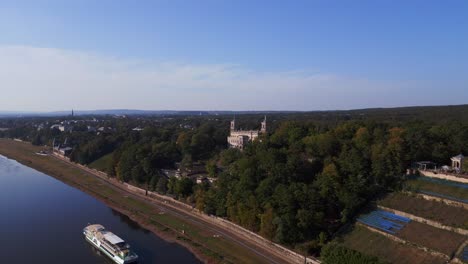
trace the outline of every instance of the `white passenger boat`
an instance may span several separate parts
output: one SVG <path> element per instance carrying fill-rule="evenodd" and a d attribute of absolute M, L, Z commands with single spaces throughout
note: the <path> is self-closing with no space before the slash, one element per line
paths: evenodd
<path fill-rule="evenodd" d="M 135 253 L 130 250 L 130 246 L 122 239 L 111 232 L 106 230 L 102 225 L 96 224 L 87 226 L 82 230 L 86 240 L 110 258 L 116 263 L 121 264 L 133 263 L 137 261 L 138 257 Z"/>

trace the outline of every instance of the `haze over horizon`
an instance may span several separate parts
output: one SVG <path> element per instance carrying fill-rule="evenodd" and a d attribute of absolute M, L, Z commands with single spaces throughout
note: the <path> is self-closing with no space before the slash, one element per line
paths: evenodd
<path fill-rule="evenodd" d="M 57 114 L 71 114 L 72 110 L 77 115 L 98 114 L 102 113 L 106 114 L 114 112 L 119 114 L 144 112 L 148 113 L 155 112 L 172 112 L 176 113 L 181 112 L 211 112 L 216 113 L 229 112 L 240 113 L 244 112 L 248 113 L 252 112 L 253 113 L 260 112 L 258 113 L 277 112 L 308 112 L 345 111 L 352 111 L 376 109 L 392 109 L 407 108 L 430 107 L 459 107 L 468 106 L 468 104 L 442 105 L 412 105 L 392 107 L 380 107 L 360 108 L 338 109 L 330 109 L 324 110 L 320 109 L 302 110 L 284 110 L 280 109 L 274 110 L 269 109 L 261 110 L 256 110 L 242 109 L 238 110 L 224 109 L 200 109 L 196 110 L 190 109 L 123 109 L 119 108 L 107 109 L 58 109 L 46 111 L 34 110 L 27 111 L 21 110 L 4 110 L 0 109 L 0 115 L 15 115 L 30 114 L 34 115 L 38 114 L 40 115 Z"/>
<path fill-rule="evenodd" d="M 77 2 L 47 1 L 1 1 L 0 11 L 0 111 L 61 111 L 70 109 L 215 110 L 296 110 L 300 111 L 323 110 L 335 110 L 422 105 L 454 105 L 468 103 L 468 1 L 437 2 L 417 1 L 377 2 L 373 1 L 332 3 L 328 1 L 276 3 L 269 1 L 215 1 L 125 2 L 84 0 Z"/>

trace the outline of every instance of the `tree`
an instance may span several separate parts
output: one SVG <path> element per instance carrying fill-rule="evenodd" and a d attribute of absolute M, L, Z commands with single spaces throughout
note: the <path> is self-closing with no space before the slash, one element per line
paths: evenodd
<path fill-rule="evenodd" d="M 220 159 L 221 165 L 226 166 L 227 166 L 239 159 L 242 156 L 240 151 L 238 149 L 234 148 L 230 148 L 221 152 Z"/>
<path fill-rule="evenodd" d="M 146 175 L 144 171 L 142 166 L 139 164 L 138 164 L 134 166 L 133 167 L 131 170 L 131 178 L 133 182 L 138 183 L 142 183 L 147 182 L 147 178 L 144 176 Z"/>
<path fill-rule="evenodd" d="M 206 191 L 202 188 L 197 188 L 197 189 L 195 192 L 195 207 L 199 210 L 203 212 L 205 207 L 206 201 L 205 202 L 206 196 Z"/>
<path fill-rule="evenodd" d="M 168 182 L 167 178 L 163 176 L 164 177 L 159 177 L 156 188 L 156 191 L 160 193 L 165 194 L 168 190 L 168 186 L 167 188 Z"/>
<path fill-rule="evenodd" d="M 172 194 L 176 194 L 176 186 L 178 182 L 177 178 L 173 177 L 170 177 L 167 184 L 167 193 Z"/>
<path fill-rule="evenodd" d="M 177 196 L 182 197 L 186 197 L 192 194 L 193 190 L 194 183 L 191 179 L 187 178 L 183 178 L 181 179 L 176 181 L 174 192 Z"/>
<path fill-rule="evenodd" d="M 137 165 L 137 161 L 135 159 L 135 153 L 134 149 L 130 148 L 122 153 L 122 155 L 119 160 L 116 171 L 117 171 L 117 178 L 122 181 L 127 182 L 131 179 L 132 179 L 132 169 Z"/>
<path fill-rule="evenodd" d="M 384 262 L 375 257 L 369 256 L 342 246 L 335 243 L 330 243 L 323 247 L 321 253 L 321 257 L 322 263 L 327 264 L 384 264 L 387 262 Z"/>
<path fill-rule="evenodd" d="M 259 233 L 263 236 L 271 240 L 274 236 L 276 231 L 276 228 L 273 222 L 274 222 L 275 216 L 273 209 L 271 205 L 267 204 L 263 214 L 261 214 L 260 219 L 260 229 Z"/>
<path fill-rule="evenodd" d="M 39 133 L 37 133 L 33 138 L 31 142 L 31 144 L 38 146 L 43 144 L 43 142 Z"/>
<path fill-rule="evenodd" d="M 149 187 L 152 191 L 156 190 L 157 184 L 159 180 L 159 177 L 158 177 L 154 175 L 153 175 L 150 180 L 149 183 Z"/>

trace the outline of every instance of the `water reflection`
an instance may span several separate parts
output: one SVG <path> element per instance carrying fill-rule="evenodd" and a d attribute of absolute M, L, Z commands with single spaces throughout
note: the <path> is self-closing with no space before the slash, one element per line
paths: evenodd
<path fill-rule="evenodd" d="M 104 262 L 102 263 L 110 264 L 114 264 L 114 262 L 100 251 L 89 243 L 88 243 L 85 241 L 87 245 L 96 257 L 99 258 L 103 259 Z"/>
<path fill-rule="evenodd" d="M 128 225 L 132 229 L 141 231 L 145 233 L 151 233 L 151 232 L 143 228 L 137 223 L 132 220 L 127 216 L 123 214 L 118 211 L 111 208 L 111 211 L 113 215 L 120 218 L 120 221 Z"/>

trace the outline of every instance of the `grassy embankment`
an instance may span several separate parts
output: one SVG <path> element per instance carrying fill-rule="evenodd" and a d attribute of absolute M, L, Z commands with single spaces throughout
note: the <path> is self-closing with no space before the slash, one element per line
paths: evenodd
<path fill-rule="evenodd" d="M 109 153 L 96 160 L 88 165 L 88 167 L 93 168 L 100 171 L 106 172 L 110 163 L 111 163 L 113 153 Z"/>
<path fill-rule="evenodd" d="M 111 207 L 125 214 L 138 223 L 157 234 L 159 236 L 170 241 L 175 241 L 183 245 L 195 253 L 198 257 L 206 262 L 213 263 L 266 263 L 266 260 L 261 258 L 256 254 L 232 241 L 222 237 L 213 237 L 213 233 L 191 222 L 167 213 L 163 214 L 149 203 L 124 195 L 121 190 L 104 183 L 95 177 L 83 171 L 53 157 L 36 155 L 35 153 L 43 148 L 26 143 L 3 139 L 0 139 L 0 154 L 15 160 L 27 166 L 54 177 L 65 183 L 77 188 L 93 196 L 102 201 Z M 184 235 L 180 232 L 184 229 Z"/>

